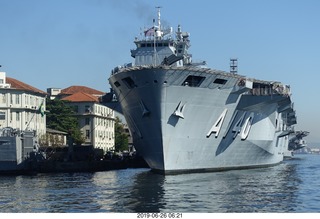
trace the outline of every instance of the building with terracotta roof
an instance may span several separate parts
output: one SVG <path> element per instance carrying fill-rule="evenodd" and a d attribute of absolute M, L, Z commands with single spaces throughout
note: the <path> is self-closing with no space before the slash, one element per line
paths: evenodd
<path fill-rule="evenodd" d="M 44 113 L 47 93 L 44 92 L 32 86 L 13 78 L 7 77 L 5 72 L 0 72 L 0 128 L 7 127 L 11 127 L 15 129 L 26 130 L 36 130 L 39 137 L 46 133 L 46 117 Z M 38 110 L 41 108 L 43 110 Z"/>
<path fill-rule="evenodd" d="M 50 99 L 58 98 L 61 99 L 63 98 L 79 92 L 81 92 L 93 95 L 93 96 L 100 97 L 104 95 L 105 93 L 101 91 L 91 88 L 84 86 L 79 86 L 75 85 L 64 89 L 58 88 L 48 88 L 47 91 L 49 93 L 50 97 Z"/>
<path fill-rule="evenodd" d="M 61 93 L 57 94 L 56 97 L 62 100 L 69 101 L 68 105 L 72 106 L 75 109 L 77 118 L 78 118 L 80 128 L 85 138 L 85 145 L 92 145 L 96 148 L 104 149 L 104 152 L 114 149 L 115 139 L 114 131 L 115 123 L 115 118 L 113 110 L 100 103 L 99 99 L 104 93 L 100 91 L 90 88 L 83 86 L 73 86 L 61 90 Z M 47 90 L 50 91 L 50 88 Z"/>

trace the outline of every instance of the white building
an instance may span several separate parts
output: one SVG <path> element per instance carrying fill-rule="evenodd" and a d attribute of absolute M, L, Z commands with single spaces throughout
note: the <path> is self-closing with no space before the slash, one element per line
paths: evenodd
<path fill-rule="evenodd" d="M 13 78 L 7 77 L 5 72 L 0 72 L 0 128 L 7 127 L 11 127 L 15 129 L 26 130 L 36 130 L 39 137 L 46 133 L 46 117 L 44 112 L 46 101 L 45 101 L 47 93 L 40 90 Z M 39 110 L 42 104 L 42 112 Z"/>
<path fill-rule="evenodd" d="M 59 88 L 48 88 L 47 91 L 47 93 L 51 94 L 50 95 L 50 99 L 52 100 L 56 98 L 61 92 L 61 89 Z"/>
<path fill-rule="evenodd" d="M 69 101 L 68 105 L 72 106 L 75 109 L 79 124 L 80 129 L 84 136 L 86 145 L 92 145 L 96 148 L 104 149 L 104 152 L 114 149 L 115 139 L 114 129 L 115 125 L 115 118 L 113 110 L 99 103 L 99 97 L 105 93 L 87 87 L 81 86 L 72 86 L 61 90 L 61 93 L 57 96 L 63 100 Z"/>

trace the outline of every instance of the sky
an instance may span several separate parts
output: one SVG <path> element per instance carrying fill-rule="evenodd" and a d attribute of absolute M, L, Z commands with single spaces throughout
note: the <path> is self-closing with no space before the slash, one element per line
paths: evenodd
<path fill-rule="evenodd" d="M 172 26 L 175 31 L 180 23 L 182 30 L 190 33 L 191 46 L 190 50 L 194 60 L 205 60 L 210 68 L 229 71 L 229 58 L 238 58 L 238 73 L 253 78 L 275 81 L 290 85 L 298 122 L 294 129 L 309 131 L 310 135 L 306 139 L 309 143 L 320 142 L 319 126 L 320 122 L 320 99 L 319 95 L 320 81 L 320 0 L 199 0 L 195 1 L 183 0 L 0 0 L 0 69 L 7 75 L 44 91 L 48 88 L 65 88 L 75 85 L 85 86 L 105 92 L 109 92 L 108 78 L 113 68 L 133 61 L 130 55 L 130 49 L 135 49 L 134 38 L 140 35 L 141 28 L 152 27 L 152 19 L 156 17 L 156 7 L 161 6 L 162 25 Z"/>

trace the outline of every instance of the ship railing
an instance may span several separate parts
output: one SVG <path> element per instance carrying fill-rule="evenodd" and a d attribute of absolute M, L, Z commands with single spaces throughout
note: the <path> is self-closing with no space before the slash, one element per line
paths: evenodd
<path fill-rule="evenodd" d="M 132 63 L 126 64 L 122 66 L 118 66 L 113 69 L 112 68 L 111 75 L 114 75 L 118 73 L 119 72 L 120 72 L 125 69 L 135 70 L 145 68 L 151 68 L 154 66 L 150 65 L 134 65 Z"/>
<path fill-rule="evenodd" d="M 253 88 L 249 91 L 252 95 L 259 96 L 268 96 L 272 95 L 277 94 L 271 87 L 266 87 L 264 88 Z"/>
<path fill-rule="evenodd" d="M 1 129 L 0 130 L 0 136 L 3 137 L 13 137 L 19 134 L 20 134 L 20 130 L 16 129 L 14 129 L 11 127 L 5 127 Z"/>
<path fill-rule="evenodd" d="M 252 88 L 251 93 L 253 95 L 259 96 L 263 96 L 272 95 L 273 93 L 272 89 L 270 88 Z"/>
<path fill-rule="evenodd" d="M 113 70 L 112 68 L 111 75 L 115 75 L 117 73 L 122 69 L 124 68 L 128 68 L 133 67 L 133 64 L 131 63 L 125 63 L 127 64 L 116 66 Z"/>
<path fill-rule="evenodd" d="M 290 87 L 287 85 L 277 85 L 279 86 L 275 86 L 274 90 L 279 94 L 286 96 L 291 96 L 291 94 Z"/>

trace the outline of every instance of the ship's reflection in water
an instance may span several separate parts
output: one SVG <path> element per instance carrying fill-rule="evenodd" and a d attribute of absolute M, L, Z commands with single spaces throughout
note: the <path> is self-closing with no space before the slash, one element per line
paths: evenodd
<path fill-rule="evenodd" d="M 130 198 L 126 200 L 126 207 L 132 212 L 290 212 L 295 211 L 296 207 L 297 190 L 301 181 L 299 177 L 296 173 L 296 165 L 281 164 L 281 165 L 269 168 L 210 173 L 174 175 L 164 176 L 155 174 L 149 171 L 138 174 L 135 178 L 133 187 L 130 193 Z"/>
<path fill-rule="evenodd" d="M 200 212 L 207 212 L 211 213 L 222 212 L 320 212 L 319 204 L 320 200 L 320 177 L 320 160 L 318 156 L 306 155 L 300 158 L 286 161 L 279 165 L 268 168 L 205 173 L 174 175 L 165 175 L 156 174 L 147 169 L 128 169 L 93 173 L 53 174 L 39 174 L 35 176 L 0 176 L 0 212 L 130 212 Z"/>

